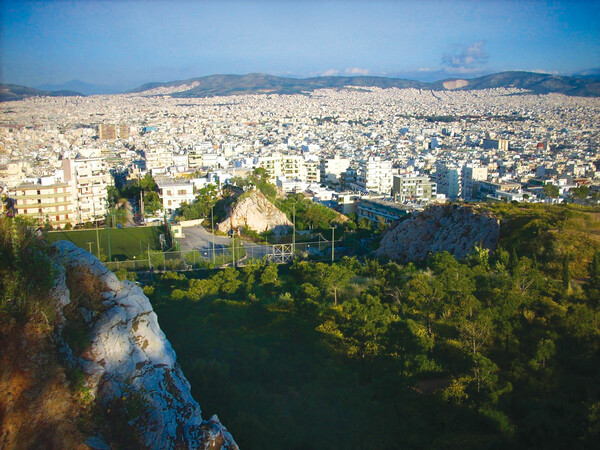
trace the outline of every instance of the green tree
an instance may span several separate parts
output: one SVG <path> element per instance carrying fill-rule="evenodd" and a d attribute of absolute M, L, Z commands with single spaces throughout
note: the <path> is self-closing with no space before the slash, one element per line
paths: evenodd
<path fill-rule="evenodd" d="M 575 199 L 579 200 L 583 200 L 587 198 L 590 192 L 590 188 L 587 186 L 580 186 L 582 187 L 573 188 L 569 190 L 569 194 Z"/>
<path fill-rule="evenodd" d="M 545 196 L 553 199 L 558 198 L 559 194 L 559 190 L 558 186 L 551 184 L 545 184 L 542 189 Z"/>
<path fill-rule="evenodd" d="M 347 286 L 348 283 L 355 274 L 352 267 L 335 263 L 330 265 L 327 265 L 322 263 L 318 263 L 320 274 L 320 283 L 325 291 L 333 295 L 334 305 L 338 305 L 338 290 L 342 289 Z"/>
<path fill-rule="evenodd" d="M 429 337 L 434 337 L 433 325 L 443 310 L 443 305 L 441 302 L 441 296 L 438 290 L 439 286 L 433 283 L 433 276 L 426 273 L 419 273 L 412 277 L 406 286 L 407 297 L 408 301 L 418 316 L 422 318 Z"/>

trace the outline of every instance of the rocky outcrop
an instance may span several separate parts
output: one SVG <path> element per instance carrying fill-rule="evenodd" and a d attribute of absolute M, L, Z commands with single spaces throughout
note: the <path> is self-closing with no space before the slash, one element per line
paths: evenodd
<path fill-rule="evenodd" d="M 481 212 L 470 206 L 446 205 L 442 206 L 432 206 L 399 223 L 384 236 L 376 255 L 404 261 L 422 261 L 427 259 L 431 253 L 447 251 L 458 259 L 462 259 L 472 252 L 476 245 L 493 250 L 497 245 L 500 234 L 500 221 L 486 212 Z"/>
<path fill-rule="evenodd" d="M 86 294 L 72 292 L 81 285 L 86 284 L 93 287 L 88 293 L 101 286 L 96 303 L 92 306 L 90 301 L 77 303 L 78 316 L 89 331 L 89 342 L 79 354 L 64 342 L 62 349 L 71 365 L 83 370 L 88 385 L 97 402 L 107 408 L 126 403 L 129 423 L 137 433 L 140 445 L 146 448 L 166 449 L 170 448 L 231 449 L 238 448 L 230 434 L 214 415 L 209 421 L 202 420 L 200 406 L 192 397 L 189 384 L 176 361 L 175 352 L 158 325 L 157 318 L 148 299 L 137 285 L 128 281 L 121 281 L 97 259 L 93 255 L 69 242 L 59 241 L 54 246 L 58 254 L 58 279 L 54 292 L 62 319 L 62 331 L 68 330 L 69 324 L 67 315 L 72 313 L 74 297 Z M 69 277 L 79 276 L 78 284 L 69 283 Z"/>
<path fill-rule="evenodd" d="M 218 230 L 222 232 L 228 232 L 233 229 L 236 230 L 242 227 L 247 227 L 257 232 L 272 231 L 277 234 L 283 234 L 292 224 L 284 213 L 278 209 L 258 190 L 253 191 L 243 194 L 237 202 L 232 207 L 227 218 L 222 222 L 218 224 Z"/>

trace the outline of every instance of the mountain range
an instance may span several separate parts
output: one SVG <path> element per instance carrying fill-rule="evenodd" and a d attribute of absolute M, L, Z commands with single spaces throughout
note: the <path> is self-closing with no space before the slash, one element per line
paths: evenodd
<path fill-rule="evenodd" d="M 30 97 L 39 96 L 61 97 L 70 96 L 82 96 L 80 93 L 68 90 L 46 91 L 36 89 L 25 86 L 10 84 L 0 84 L 0 102 L 20 100 Z"/>
<path fill-rule="evenodd" d="M 453 78 L 432 82 L 426 82 L 396 78 L 369 76 L 346 77 L 340 76 L 327 76 L 298 79 L 257 73 L 242 75 L 213 75 L 177 81 L 146 83 L 126 93 L 143 93 L 159 88 L 179 88 L 178 91 L 160 95 L 183 98 L 192 98 L 249 94 L 297 94 L 311 92 L 317 89 L 328 88 L 342 89 L 346 87 L 412 88 L 437 91 L 452 90 L 476 90 L 494 88 L 520 88 L 535 94 L 559 93 L 571 96 L 600 97 L 600 77 L 596 74 L 581 76 L 560 76 L 548 74 L 519 71 L 508 71 L 469 79 L 465 78 Z M 18 85 L 0 85 L 0 101 L 16 100 L 37 95 L 60 96 L 83 95 L 73 90 L 38 90 Z M 96 92 L 100 93 L 101 87 L 73 81 L 60 87 L 81 87 L 77 91 L 85 91 L 90 94 Z M 53 85 L 44 85 L 47 89 Z"/>

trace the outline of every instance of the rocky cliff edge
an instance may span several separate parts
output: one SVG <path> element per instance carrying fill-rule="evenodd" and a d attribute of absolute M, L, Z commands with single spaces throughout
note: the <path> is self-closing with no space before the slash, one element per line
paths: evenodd
<path fill-rule="evenodd" d="M 175 352 L 158 325 L 157 318 L 148 299 L 137 285 L 128 281 L 121 281 L 94 256 L 69 242 L 59 241 L 52 246 L 57 250 L 58 275 L 53 294 L 57 299 L 61 321 L 59 334 L 69 334 L 70 320 L 78 321 L 89 330 L 89 340 L 79 351 L 68 344 L 69 339 L 65 338 L 61 349 L 69 365 L 80 368 L 84 372 L 87 385 L 99 404 L 107 408 L 116 407 L 119 402 L 127 402 L 128 424 L 136 433 L 139 444 L 145 448 L 238 449 L 235 441 L 215 415 L 209 420 L 202 420 L 200 406 L 192 397 L 189 384 L 176 361 Z M 99 287 L 96 301 L 90 298 Z M 91 442 L 87 443 L 94 448 L 103 448 Z"/>

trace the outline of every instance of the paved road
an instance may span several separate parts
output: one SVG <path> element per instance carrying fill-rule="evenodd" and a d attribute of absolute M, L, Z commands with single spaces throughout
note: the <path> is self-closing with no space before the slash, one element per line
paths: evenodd
<path fill-rule="evenodd" d="M 212 250 L 212 234 L 203 227 L 199 225 L 192 227 L 187 227 L 183 228 L 184 238 L 179 238 L 178 241 L 181 247 L 181 251 L 187 252 L 192 250 L 207 251 Z M 229 247 L 231 243 L 231 239 L 228 237 L 214 235 L 215 248 Z"/>
<path fill-rule="evenodd" d="M 203 227 L 199 225 L 192 227 L 187 227 L 183 228 L 184 238 L 179 238 L 178 241 L 180 243 L 181 251 L 186 252 L 196 250 L 209 253 L 212 249 L 212 234 Z M 242 240 L 242 244 L 245 249 L 248 258 L 260 258 L 273 253 L 273 249 L 272 245 L 262 245 Z M 215 235 L 214 237 L 216 254 L 220 254 L 224 248 L 228 250 L 231 245 L 231 239 L 227 237 Z"/>

